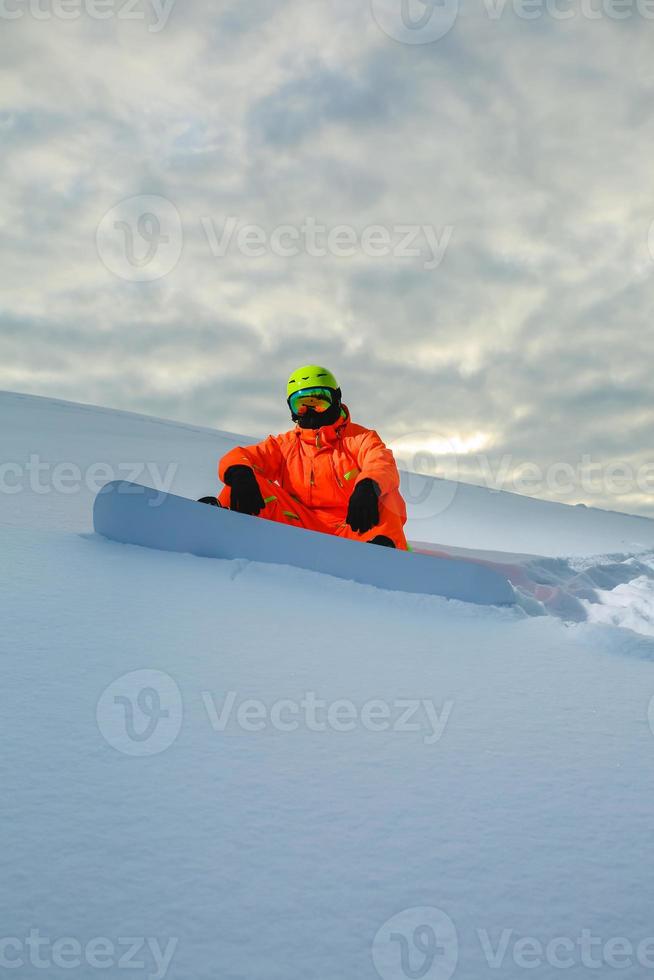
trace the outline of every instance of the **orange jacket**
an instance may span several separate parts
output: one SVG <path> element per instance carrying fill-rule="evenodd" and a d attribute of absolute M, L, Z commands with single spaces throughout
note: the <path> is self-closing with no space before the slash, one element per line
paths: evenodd
<path fill-rule="evenodd" d="M 343 405 L 344 415 L 333 425 L 314 430 L 298 427 L 276 436 L 269 436 L 259 444 L 234 448 L 221 459 L 218 470 L 219 479 L 223 482 L 226 470 L 233 465 L 249 465 L 257 472 L 296 496 L 305 506 L 319 510 L 346 512 L 349 499 L 355 484 L 366 478 L 374 479 L 381 489 L 380 503 L 384 503 L 406 523 L 406 508 L 399 491 L 399 475 L 393 455 L 375 431 L 351 422 L 348 409 Z"/>

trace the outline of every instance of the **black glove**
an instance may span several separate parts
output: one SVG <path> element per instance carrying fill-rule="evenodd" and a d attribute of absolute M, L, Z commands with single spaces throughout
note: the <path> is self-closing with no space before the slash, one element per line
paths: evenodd
<path fill-rule="evenodd" d="M 233 465 L 227 469 L 224 475 L 224 482 L 231 488 L 230 509 L 241 513 L 257 516 L 265 505 L 257 480 L 251 467 L 244 465 Z"/>
<path fill-rule="evenodd" d="M 377 483 L 369 478 L 364 478 L 356 486 L 350 498 L 346 520 L 351 529 L 359 533 L 367 532 L 379 522 L 379 512 L 378 499 L 381 491 Z"/>

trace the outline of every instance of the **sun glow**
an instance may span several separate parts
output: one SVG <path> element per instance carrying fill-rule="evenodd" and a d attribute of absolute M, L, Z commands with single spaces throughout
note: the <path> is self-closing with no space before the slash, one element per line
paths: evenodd
<path fill-rule="evenodd" d="M 408 434 L 390 442 L 390 448 L 399 453 L 426 454 L 435 456 L 470 455 L 486 449 L 492 441 L 491 434 L 484 432 L 477 432 L 464 435 L 459 434 L 431 436 L 427 432 L 418 434 Z"/>

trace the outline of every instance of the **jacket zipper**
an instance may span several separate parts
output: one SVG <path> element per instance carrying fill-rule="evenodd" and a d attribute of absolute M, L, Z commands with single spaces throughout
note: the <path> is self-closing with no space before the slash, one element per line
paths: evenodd
<path fill-rule="evenodd" d="M 343 489 L 343 485 L 338 475 L 333 458 L 330 454 L 330 460 L 332 468 L 337 485 Z M 312 461 L 311 465 L 310 478 L 310 487 L 314 487 L 315 483 L 314 470 Z M 319 449 L 327 448 L 320 444 L 320 434 L 319 431 L 316 435 L 315 446 Z M 342 433 L 339 427 L 337 431 L 337 437 L 340 441 L 342 438 Z"/>

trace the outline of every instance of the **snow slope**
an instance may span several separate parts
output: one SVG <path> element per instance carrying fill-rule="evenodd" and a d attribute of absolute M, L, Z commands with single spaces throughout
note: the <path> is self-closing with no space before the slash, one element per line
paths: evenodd
<path fill-rule="evenodd" d="M 409 507 L 408 535 L 419 549 L 478 558 L 498 566 L 526 596 L 562 618 L 623 624 L 654 636 L 654 566 L 654 520 L 589 508 L 575 507 L 404 472 L 401 486 Z M 195 499 L 216 489 L 216 461 L 229 448 L 253 438 L 138 415 L 31 396 L 0 392 L 2 468 L 0 472 L 1 524 L 86 532 L 92 530 L 92 505 L 97 490 L 111 479 L 126 479 Z M 638 565 L 631 556 L 643 557 Z"/>
<path fill-rule="evenodd" d="M 130 476 L 120 467 L 155 463 L 176 492 L 196 497 L 212 486 L 215 458 L 236 440 L 224 434 L 87 407 L 7 394 L 0 396 L 2 478 L 19 492 L 0 494 L 3 815 L 0 890 L 0 970 L 21 977 L 164 977 L 174 980 L 319 980 L 423 977 L 432 980 L 564 975 L 641 978 L 653 974 L 652 849 L 654 641 L 631 631 L 597 623 L 566 625 L 558 619 L 378 590 L 295 569 L 164 554 L 105 541 L 90 533 L 92 465 L 102 463 L 118 477 Z M 444 539 L 448 515 L 417 516 L 419 540 L 455 544 L 455 531 L 485 504 L 505 526 L 484 528 L 483 548 L 550 554 L 574 525 L 576 562 L 596 575 L 596 554 L 654 548 L 650 522 L 567 507 L 556 521 L 555 505 L 461 487 L 453 504 L 449 540 Z"/>
<path fill-rule="evenodd" d="M 20 468 L 22 492 L 13 496 L 3 493 L 3 521 L 34 527 L 52 527 L 79 531 L 91 529 L 91 509 L 95 489 L 113 477 L 133 480 L 196 499 L 217 488 L 217 460 L 228 448 L 253 438 L 138 415 L 31 396 L 0 392 L 1 441 L 2 459 Z M 654 520 L 588 508 L 571 506 L 415 474 L 402 473 L 402 489 L 409 506 L 408 536 L 414 540 L 465 548 L 556 557 L 635 553 L 654 550 Z M 56 491 L 56 466 L 72 465 L 81 490 L 62 493 Z M 19 482 L 19 477 L 9 472 L 3 479 L 8 486 Z"/>

